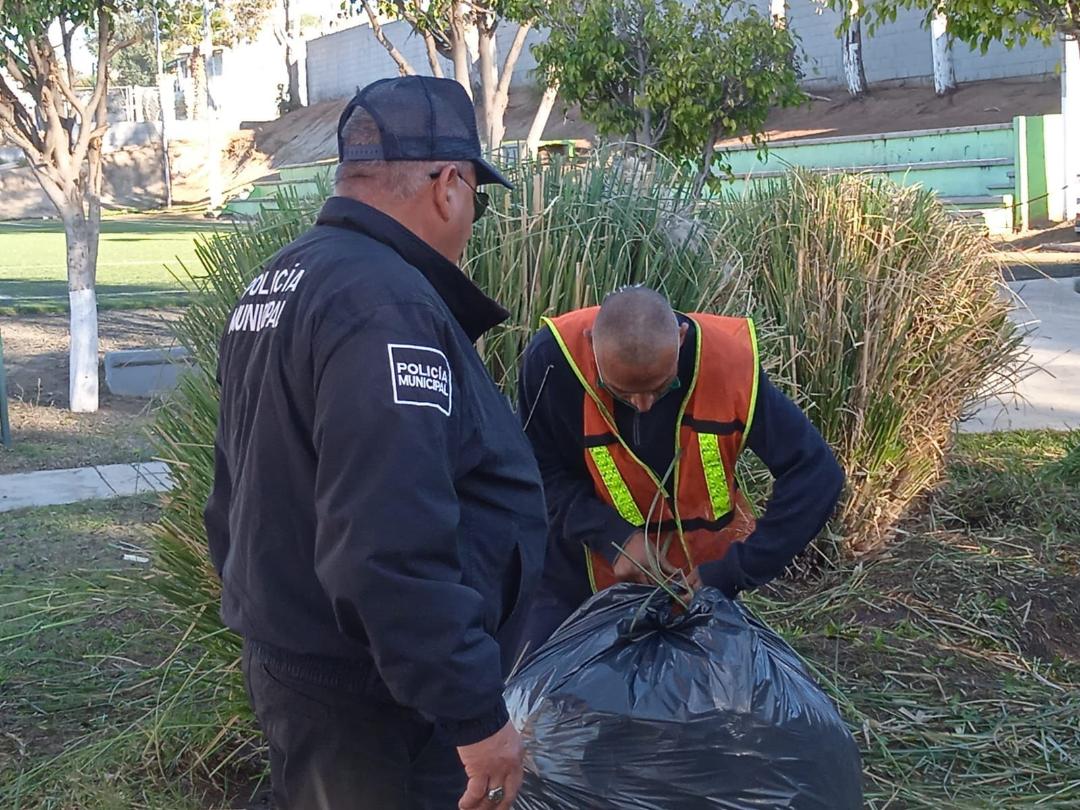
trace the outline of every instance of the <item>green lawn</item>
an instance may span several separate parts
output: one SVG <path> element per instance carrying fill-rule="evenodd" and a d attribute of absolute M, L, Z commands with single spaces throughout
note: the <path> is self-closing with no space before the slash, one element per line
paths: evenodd
<path fill-rule="evenodd" d="M 1075 462 L 1080 434 L 1041 431 L 962 436 L 951 456 L 947 479 L 905 523 L 889 553 L 850 563 L 807 580 L 783 583 L 746 598 L 758 615 L 793 643 L 845 715 L 862 749 L 868 810 L 961 810 L 1080 807 L 1080 601 L 1080 473 Z M 126 552 L 163 562 L 148 527 L 161 514 L 154 496 L 0 513 L 0 538 L 9 542 L 0 558 L 0 807 L 29 810 L 206 810 L 243 806 L 263 768 L 259 750 L 237 745 L 232 734 L 250 728 L 250 719 L 237 719 L 237 706 L 246 701 L 234 664 L 226 667 L 206 650 L 214 620 L 178 612 L 145 581 L 148 565 L 122 557 Z"/>
<path fill-rule="evenodd" d="M 224 225 L 174 217 L 169 218 L 128 217 L 107 219 L 102 224 L 97 277 L 99 295 L 105 305 L 135 296 L 141 297 L 179 290 L 180 286 L 173 274 L 182 262 L 190 267 L 196 263 L 195 242 L 198 237 Z M 64 232 L 60 222 L 0 222 L 0 306 L 24 306 L 31 309 L 60 305 L 66 307 L 67 293 Z"/>

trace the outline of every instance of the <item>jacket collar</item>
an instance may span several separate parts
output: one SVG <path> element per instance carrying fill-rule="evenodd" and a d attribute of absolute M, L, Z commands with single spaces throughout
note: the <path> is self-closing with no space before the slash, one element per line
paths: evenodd
<path fill-rule="evenodd" d="M 337 227 L 361 233 L 393 249 L 409 264 L 419 271 L 444 301 L 471 341 L 475 341 L 488 330 L 509 318 L 509 312 L 482 292 L 460 269 L 396 220 L 372 207 L 347 197 L 329 197 L 320 212 L 316 224 Z"/>

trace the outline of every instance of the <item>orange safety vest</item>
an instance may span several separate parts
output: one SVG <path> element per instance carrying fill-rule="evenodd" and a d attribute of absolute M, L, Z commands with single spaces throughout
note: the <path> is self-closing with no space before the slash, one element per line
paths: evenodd
<path fill-rule="evenodd" d="M 599 386 L 594 351 L 584 331 L 591 328 L 599 310 L 598 306 L 544 319 L 584 390 L 584 457 L 598 496 L 635 527 L 646 527 L 651 541 L 660 533 L 673 532 L 679 542 L 671 542 L 666 555 L 669 562 L 687 572 L 702 563 L 720 559 L 733 542 L 742 542 L 756 526 L 752 508 L 737 484 L 735 466 L 751 427 L 757 394 L 759 362 L 755 329 L 751 320 L 702 314 L 687 315 L 696 324 L 695 370 L 680 410 L 675 438 L 675 461 L 670 482 L 664 482 L 632 452 L 615 425 L 613 395 Z M 592 590 L 598 591 L 615 583 L 612 567 L 602 555 L 585 549 Z"/>

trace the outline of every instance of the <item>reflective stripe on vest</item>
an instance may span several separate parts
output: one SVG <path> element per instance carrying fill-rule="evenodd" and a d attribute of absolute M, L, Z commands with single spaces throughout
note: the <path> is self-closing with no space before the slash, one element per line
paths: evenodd
<path fill-rule="evenodd" d="M 628 486 L 619 471 L 609 449 L 605 446 L 589 447 L 590 455 L 598 471 L 612 501 L 621 517 L 628 522 L 637 527 L 644 526 L 645 520 L 632 495 Z"/>
<path fill-rule="evenodd" d="M 699 433 L 697 436 L 699 444 L 701 458 L 714 519 L 718 519 L 729 513 L 732 508 L 732 500 L 727 481 L 727 477 L 719 447 L 717 434 Z"/>

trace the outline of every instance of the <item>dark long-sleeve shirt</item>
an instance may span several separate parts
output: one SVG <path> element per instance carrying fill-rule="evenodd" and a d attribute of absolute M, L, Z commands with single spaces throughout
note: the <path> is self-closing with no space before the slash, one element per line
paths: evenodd
<path fill-rule="evenodd" d="M 538 460 L 544 484 L 549 516 L 549 542 L 542 589 L 565 602 L 579 604 L 589 593 L 583 546 L 614 560 L 621 545 L 636 531 L 615 509 L 599 499 L 585 463 L 583 441 L 583 399 L 585 393 L 548 328 L 535 335 L 525 353 L 519 386 L 519 411 Z M 763 371 L 747 447 L 763 461 L 775 479 L 772 495 L 752 535 L 744 543 L 734 544 L 722 559 L 701 565 L 702 581 L 730 595 L 764 584 L 781 573 L 821 530 L 834 509 L 843 485 L 843 474 L 832 452 L 802 411 L 770 382 Z M 679 359 L 680 385 L 642 414 L 616 400 L 614 414 L 619 433 L 638 456 L 662 479 L 674 457 L 675 426 L 682 398 L 689 389 L 695 363 L 696 342 L 691 331 L 684 342 Z M 690 320 L 679 315 L 681 322 L 695 328 Z"/>

